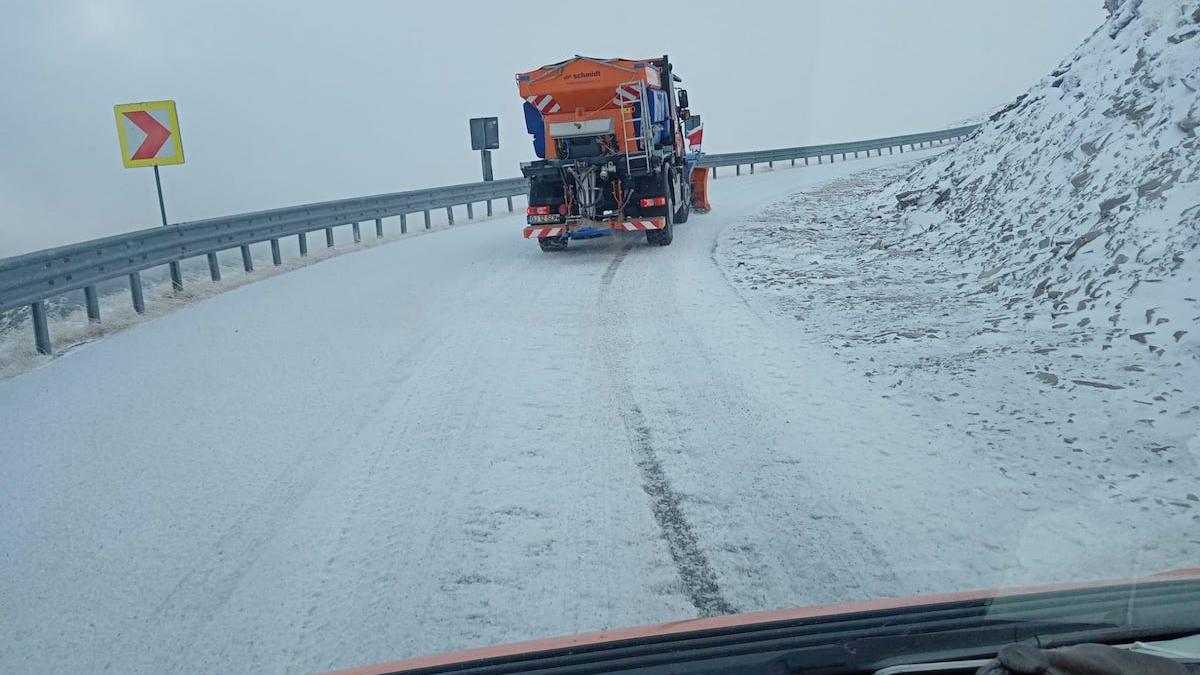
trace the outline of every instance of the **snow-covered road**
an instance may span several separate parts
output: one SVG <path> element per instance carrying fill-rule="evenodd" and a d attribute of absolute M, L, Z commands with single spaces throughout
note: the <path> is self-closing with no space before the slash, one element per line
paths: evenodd
<path fill-rule="evenodd" d="M 1002 584 L 1012 580 L 1002 548 L 1019 541 L 1046 542 L 1039 506 L 1056 507 L 1054 496 L 1038 501 L 976 469 L 977 455 L 807 339 L 804 323 L 776 315 L 734 289 L 717 262 L 718 234 L 798 189 L 903 159 L 899 156 L 714 180 L 714 211 L 679 227 L 673 246 L 653 249 L 635 237 L 579 243 L 550 256 L 519 236 L 521 218 L 497 218 L 347 255 L 237 289 L 84 346 L 0 386 L 0 626 L 0 671 L 267 672 L 329 669 L 471 646 L 702 615 Z M 1031 517 L 1013 520 L 1014 504 Z"/>

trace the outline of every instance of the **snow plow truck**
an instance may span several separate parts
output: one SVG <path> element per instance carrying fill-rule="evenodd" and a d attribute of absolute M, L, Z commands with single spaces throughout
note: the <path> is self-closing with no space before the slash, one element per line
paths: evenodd
<path fill-rule="evenodd" d="M 563 250 L 570 240 L 644 231 L 648 244 L 663 246 L 672 244 L 675 224 L 686 222 L 692 210 L 707 210 L 706 190 L 707 170 L 696 166 L 701 128 L 688 109 L 687 92 L 674 86 L 681 82 L 666 56 L 640 60 L 591 58 L 579 56 L 515 76 L 523 102 L 526 124 L 538 160 L 521 164 L 523 175 L 530 180 L 525 238 L 536 238 L 543 251 Z"/>

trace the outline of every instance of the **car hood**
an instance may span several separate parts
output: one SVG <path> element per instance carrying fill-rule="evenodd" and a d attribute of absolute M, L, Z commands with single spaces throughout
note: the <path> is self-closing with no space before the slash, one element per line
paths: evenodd
<path fill-rule="evenodd" d="M 608 630 L 471 649 L 341 670 L 332 675 L 380 675 L 509 657 L 524 656 L 575 648 L 601 646 L 607 643 L 621 643 L 707 631 L 806 619 L 834 618 L 843 615 L 906 609 L 960 602 L 1074 590 L 1137 585 L 1183 579 L 1200 580 L 1200 567 L 1174 570 L 1140 578 L 1006 588 L 834 604 L 802 608 L 734 614 Z"/>

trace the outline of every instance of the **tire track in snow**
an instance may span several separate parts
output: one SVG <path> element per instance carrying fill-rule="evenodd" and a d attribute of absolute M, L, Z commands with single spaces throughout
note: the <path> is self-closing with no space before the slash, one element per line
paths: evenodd
<path fill-rule="evenodd" d="M 673 562 L 688 599 L 702 616 L 716 616 L 736 613 L 736 609 L 723 597 L 710 562 L 700 548 L 696 534 L 683 512 L 679 495 L 668 480 L 653 443 L 652 433 L 640 407 L 633 400 L 624 366 L 617 350 L 602 347 L 601 351 L 608 363 L 607 370 L 613 378 L 618 392 L 617 401 L 642 480 L 642 489 L 650 497 L 653 516 L 665 539 Z M 632 246 L 625 246 L 616 255 L 603 274 L 600 287 L 601 322 L 617 327 L 625 322 L 618 305 L 610 302 L 611 285 L 618 269 Z"/>

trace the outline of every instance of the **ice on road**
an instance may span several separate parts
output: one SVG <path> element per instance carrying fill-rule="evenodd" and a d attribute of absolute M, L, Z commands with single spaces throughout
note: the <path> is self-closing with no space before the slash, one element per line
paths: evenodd
<path fill-rule="evenodd" d="M 773 316 L 733 287 L 716 260 L 720 232 L 801 188 L 913 156 L 904 155 L 712 181 L 713 212 L 680 225 L 672 247 L 648 247 L 639 236 L 583 242 L 550 256 L 520 237 L 521 217 L 464 226 L 336 258 L 237 289 L 84 346 L 0 386 L 0 625 L 0 671 L 268 672 L 330 669 L 472 646 L 694 616 L 1002 584 L 1011 577 L 986 534 L 1019 530 L 1010 508 L 1055 507 L 977 470 L 972 453 L 804 337 L 805 323 Z"/>

